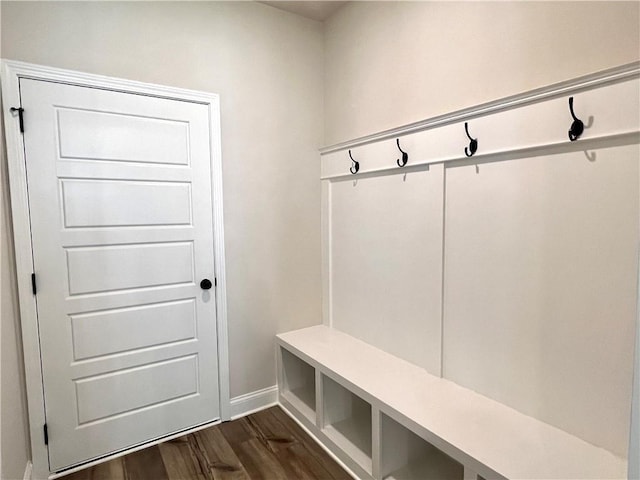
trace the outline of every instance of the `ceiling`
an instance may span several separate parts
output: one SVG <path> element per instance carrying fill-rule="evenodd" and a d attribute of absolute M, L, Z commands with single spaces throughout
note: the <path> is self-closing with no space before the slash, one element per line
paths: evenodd
<path fill-rule="evenodd" d="M 259 2 L 276 8 L 282 10 L 303 16 L 304 17 L 319 21 L 323 21 L 331 15 L 347 2 L 345 1 L 323 0 L 325 1 L 263 1 Z"/>

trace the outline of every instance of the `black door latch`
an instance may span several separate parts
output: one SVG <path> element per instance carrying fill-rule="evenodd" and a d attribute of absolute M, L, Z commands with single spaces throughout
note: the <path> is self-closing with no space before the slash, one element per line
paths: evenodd
<path fill-rule="evenodd" d="M 19 117 L 19 122 L 20 132 L 24 134 L 24 121 L 23 117 L 24 109 L 21 107 L 15 108 L 17 107 L 11 107 L 10 110 L 13 113 L 17 112 Z"/>

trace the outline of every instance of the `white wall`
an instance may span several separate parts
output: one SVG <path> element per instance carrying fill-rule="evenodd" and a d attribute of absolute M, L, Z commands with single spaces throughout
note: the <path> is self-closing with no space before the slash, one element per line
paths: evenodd
<path fill-rule="evenodd" d="M 328 145 L 417 121 L 640 59 L 639 2 L 562 2 L 350 2 L 325 22 L 325 144 Z"/>
<path fill-rule="evenodd" d="M 2 2 L 1 56 L 4 58 L 130 79 L 218 93 L 221 97 L 222 141 L 231 389 L 232 398 L 275 384 L 274 334 L 321 322 L 320 243 L 320 191 L 317 149 L 322 144 L 322 24 L 252 2 Z M 13 330 L 17 322 L 10 303 L 15 300 L 10 278 L 3 286 L 2 337 L 2 392 L 3 420 L 12 415 L 15 399 L 3 397 L 20 373 Z M 9 426 L 3 421 L 3 468 L 8 456 L 7 438 Z M 3 261 L 14 254 L 5 241 L 1 244 Z M 2 199 L 2 211 L 7 212 L 7 200 Z"/>

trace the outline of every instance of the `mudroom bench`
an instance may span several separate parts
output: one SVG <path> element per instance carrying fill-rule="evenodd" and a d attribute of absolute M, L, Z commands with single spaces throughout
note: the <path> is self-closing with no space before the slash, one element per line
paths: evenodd
<path fill-rule="evenodd" d="M 445 379 L 430 375 L 425 370 L 334 329 L 324 326 L 315 326 L 277 335 L 279 401 L 282 406 L 345 464 L 360 479 L 460 479 L 468 480 L 500 478 L 517 479 L 603 479 L 626 478 L 627 461 L 567 433 Z"/>

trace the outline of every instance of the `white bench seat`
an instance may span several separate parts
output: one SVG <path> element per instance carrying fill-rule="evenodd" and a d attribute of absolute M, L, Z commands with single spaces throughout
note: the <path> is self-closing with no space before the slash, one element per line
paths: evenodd
<path fill-rule="evenodd" d="M 322 375 L 330 378 L 371 405 L 375 419 L 376 412 L 381 412 L 413 432 L 464 466 L 466 478 L 472 472 L 485 478 L 534 479 L 626 479 L 627 461 L 607 451 L 586 442 L 570 434 L 447 380 L 431 375 L 422 369 L 339 331 L 323 326 L 315 326 L 278 335 L 276 340 L 279 346 L 305 362 Z M 373 427 L 372 478 L 379 474 L 380 452 L 376 450 L 385 440 L 374 437 L 380 431 Z M 322 415 L 319 413 L 315 432 L 312 424 L 310 430 L 322 441 Z M 296 410 L 290 402 L 281 402 L 290 409 Z"/>

